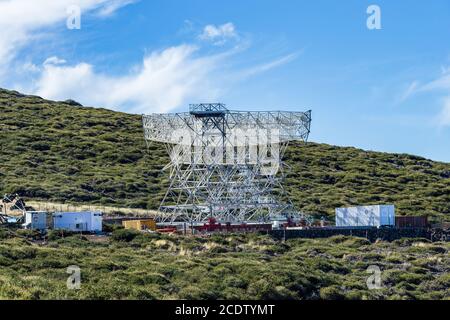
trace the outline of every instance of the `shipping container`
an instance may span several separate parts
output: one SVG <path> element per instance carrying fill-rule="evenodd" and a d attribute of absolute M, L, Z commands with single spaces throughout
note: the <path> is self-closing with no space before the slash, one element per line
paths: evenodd
<path fill-rule="evenodd" d="M 426 216 L 398 216 L 394 219 L 396 219 L 396 227 L 399 228 L 424 228 L 428 227 L 428 217 Z"/>
<path fill-rule="evenodd" d="M 53 214 L 53 219 L 54 229 L 60 229 L 72 231 L 97 232 L 102 232 L 102 212 L 92 211 L 86 211 L 84 212 L 57 212 Z"/>
<path fill-rule="evenodd" d="M 142 219 L 138 220 L 126 220 L 122 221 L 122 225 L 123 225 L 125 229 L 132 229 L 141 231 L 143 230 L 147 230 L 156 231 L 156 224 L 155 220 L 151 219 Z"/>
<path fill-rule="evenodd" d="M 47 227 L 47 212 L 39 211 L 29 211 L 25 213 L 25 222 L 22 226 L 26 229 L 39 230 L 45 230 Z"/>
<path fill-rule="evenodd" d="M 391 226 L 395 226 L 395 207 L 392 205 L 374 205 L 372 206 L 364 206 L 344 208 L 336 208 L 336 227 L 372 227 Z"/>

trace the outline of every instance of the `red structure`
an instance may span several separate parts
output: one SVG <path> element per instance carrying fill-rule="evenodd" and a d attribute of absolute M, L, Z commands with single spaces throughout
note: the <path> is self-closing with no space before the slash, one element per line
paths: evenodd
<path fill-rule="evenodd" d="M 233 224 L 229 223 L 223 224 L 219 223 L 213 218 L 209 218 L 207 223 L 201 226 L 195 226 L 194 229 L 200 232 L 245 232 L 268 231 L 272 231 L 272 224 L 263 224 L 265 223 L 257 224 L 248 224 L 244 223 L 240 224 Z"/>
<path fill-rule="evenodd" d="M 395 219 L 395 224 L 397 228 L 425 228 L 429 227 L 428 218 L 427 216 L 397 216 Z"/>
<path fill-rule="evenodd" d="M 177 232 L 177 228 L 175 227 L 167 227 L 165 228 L 161 228 L 157 229 L 157 232 L 164 233 L 172 233 Z"/>

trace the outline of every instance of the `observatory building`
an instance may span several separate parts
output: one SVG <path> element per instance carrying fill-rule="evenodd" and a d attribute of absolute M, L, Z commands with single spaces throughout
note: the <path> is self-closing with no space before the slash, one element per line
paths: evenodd
<path fill-rule="evenodd" d="M 267 221 L 272 217 L 290 215 L 294 210 L 292 204 L 286 196 L 282 184 L 286 172 L 282 158 L 289 141 L 306 141 L 310 132 L 311 112 L 253 111 L 230 111 L 222 103 L 214 104 L 192 104 L 189 112 L 143 115 L 144 132 L 146 143 L 157 142 L 164 143 L 170 156 L 170 162 L 165 169 L 170 169 L 170 185 L 160 207 L 162 214 L 162 222 L 203 222 L 210 218 L 223 222 Z"/>

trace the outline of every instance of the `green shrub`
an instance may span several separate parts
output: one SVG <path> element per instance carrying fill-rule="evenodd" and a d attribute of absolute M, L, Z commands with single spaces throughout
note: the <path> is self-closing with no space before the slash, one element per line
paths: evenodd
<path fill-rule="evenodd" d="M 17 235 L 20 236 L 24 237 L 28 239 L 34 240 L 38 240 L 42 238 L 42 235 L 40 231 L 36 230 L 30 230 L 20 229 L 16 231 Z"/>
<path fill-rule="evenodd" d="M 118 230 L 114 230 L 112 234 L 112 239 L 115 241 L 126 242 L 130 242 L 132 241 L 142 233 L 140 232 L 135 230 L 127 229 L 116 229 Z"/>
<path fill-rule="evenodd" d="M 9 230 L 2 228 L 0 228 L 0 240 L 7 239 L 13 237 L 13 236 Z"/>
<path fill-rule="evenodd" d="M 75 234 L 74 232 L 65 230 L 50 230 L 47 236 L 49 241 L 53 241 L 64 238 L 69 237 Z"/>
<path fill-rule="evenodd" d="M 116 230 L 124 229 L 124 227 L 122 225 L 118 224 L 111 224 L 103 222 L 102 231 L 106 233 L 110 233 Z"/>
<path fill-rule="evenodd" d="M 113 231 L 116 239 L 111 241 L 95 241 L 100 239 L 73 234 L 61 238 L 61 233 L 55 233 L 53 241 L 35 243 L 17 234 L 17 230 L 8 230 L 9 237 L 0 240 L 0 298 L 8 299 L 246 299 L 449 299 L 448 257 L 435 247 L 449 249 L 450 243 L 379 243 L 352 247 L 361 239 L 349 237 L 331 239 L 293 239 L 283 243 L 269 237 L 252 234 L 216 234 L 213 242 L 208 238 L 161 235 L 143 233 L 121 229 Z M 81 266 L 82 274 L 82 290 L 66 290 L 67 277 L 66 268 L 71 265 Z M 366 283 L 368 276 L 367 267 L 372 264 L 379 265 L 382 270 L 382 290 L 369 290 Z M 273 248 L 279 248 L 276 254 L 267 254 Z M 212 253 L 207 249 L 220 248 L 218 253 Z M 179 248 L 193 250 L 187 253 Z"/>
<path fill-rule="evenodd" d="M 320 298 L 324 300 L 340 300 L 345 299 L 345 296 L 342 289 L 336 286 L 328 286 L 330 287 L 325 287 L 320 289 Z"/>

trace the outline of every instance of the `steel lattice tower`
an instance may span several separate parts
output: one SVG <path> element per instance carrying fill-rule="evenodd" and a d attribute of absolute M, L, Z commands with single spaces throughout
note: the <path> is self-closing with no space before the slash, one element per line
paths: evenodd
<path fill-rule="evenodd" d="M 286 112 L 276 111 L 256 112 L 230 111 L 222 104 L 200 104 L 190 105 L 190 111 L 181 113 L 143 115 L 144 132 L 147 143 L 154 141 L 165 143 L 172 162 L 165 168 L 170 170 L 170 185 L 160 207 L 163 214 L 162 222 L 202 222 L 213 216 L 219 222 L 267 221 L 270 217 L 293 213 L 292 203 L 286 198 L 282 184 L 286 166 L 281 159 L 289 142 L 295 140 L 306 141 L 310 132 L 311 112 Z"/>

